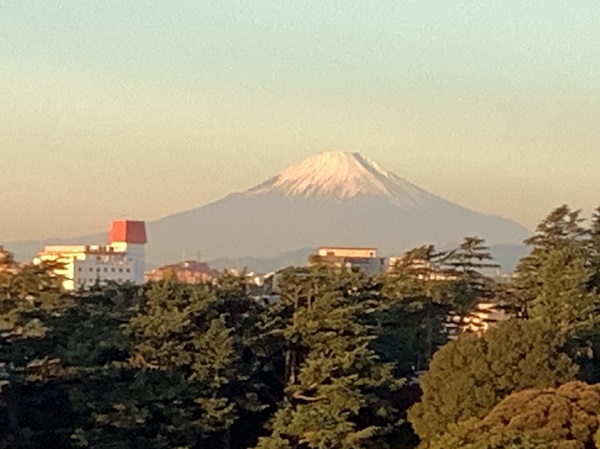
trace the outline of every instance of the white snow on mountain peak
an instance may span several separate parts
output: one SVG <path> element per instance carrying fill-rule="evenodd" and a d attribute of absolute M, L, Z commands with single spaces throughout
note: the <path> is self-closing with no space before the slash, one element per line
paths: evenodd
<path fill-rule="evenodd" d="M 369 160 L 358 153 L 332 151 L 320 153 L 312 156 L 296 165 L 291 166 L 282 171 L 279 175 L 264 183 L 252 189 L 247 193 L 256 194 L 277 191 L 289 197 L 313 197 L 343 200 L 366 196 L 373 197 L 384 197 L 400 206 L 408 206 L 420 203 L 427 199 L 437 198 L 418 187 L 404 180 L 378 164 Z"/>

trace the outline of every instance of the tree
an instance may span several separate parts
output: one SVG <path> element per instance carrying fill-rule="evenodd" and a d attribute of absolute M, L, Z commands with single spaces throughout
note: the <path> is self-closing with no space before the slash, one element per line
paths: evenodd
<path fill-rule="evenodd" d="M 518 309 L 520 316 L 529 317 L 532 305 L 539 296 L 548 278 L 544 277 L 544 267 L 548 262 L 551 255 L 556 259 L 561 254 L 565 263 L 569 263 L 572 258 L 585 259 L 586 267 L 589 254 L 588 233 L 582 225 L 583 220 L 580 216 L 580 211 L 572 211 L 566 204 L 555 209 L 537 226 L 535 235 L 524 241 L 526 244 L 532 247 L 530 254 L 521 259 L 515 271 L 513 304 Z"/>
<path fill-rule="evenodd" d="M 578 336 L 587 333 L 598 324 L 597 313 L 600 306 L 600 298 L 595 291 L 589 291 L 588 283 L 592 276 L 587 255 L 581 247 L 565 245 L 561 248 L 548 248 L 544 256 L 544 260 L 538 266 L 536 275 L 538 279 L 535 296 L 530 301 L 528 307 L 528 315 L 530 319 L 538 320 L 566 335 Z"/>
<path fill-rule="evenodd" d="M 372 345 L 384 360 L 394 363 L 398 374 L 404 377 L 426 369 L 435 350 L 447 342 L 448 338 L 446 318 L 450 310 L 449 301 L 450 286 L 454 278 L 442 265 L 448 253 L 437 251 L 433 245 L 425 245 L 406 252 L 383 278 L 384 285 L 383 292 L 384 298 L 381 302 L 379 311 L 372 316 L 372 322 L 377 330 L 377 338 Z"/>
<path fill-rule="evenodd" d="M 590 239 L 591 259 L 590 268 L 592 272 L 592 276 L 590 280 L 590 289 L 595 289 L 596 291 L 600 291 L 600 206 L 594 211 L 589 228 Z"/>
<path fill-rule="evenodd" d="M 65 424 L 59 416 L 50 417 L 40 424 L 39 408 L 33 404 L 64 403 L 53 391 L 44 387 L 47 380 L 62 372 L 61 367 L 53 357 L 49 357 L 46 336 L 50 330 L 44 318 L 51 315 L 58 316 L 72 304 L 72 298 L 60 293 L 60 279 L 55 276 L 50 265 L 17 265 L 10 254 L 2 251 L 2 260 L 0 268 L 0 373 L 0 426 L 5 431 L 0 434 L 0 447 L 5 446 L 19 448 L 32 446 L 49 434 L 43 432 L 54 432 L 54 437 L 47 439 L 48 447 L 52 447 L 52 443 L 57 441 L 64 443 L 65 439 L 58 429 Z M 32 389 L 38 390 L 32 395 Z"/>
<path fill-rule="evenodd" d="M 505 448 L 524 449 L 528 448 L 545 449 L 590 449 L 600 447 L 599 417 L 600 419 L 600 387 L 579 382 L 569 382 L 557 388 L 545 389 L 531 389 L 512 394 L 499 403 L 485 418 L 466 421 L 450 427 L 449 432 L 433 441 L 429 449 L 498 449 Z"/>
<path fill-rule="evenodd" d="M 596 284 L 596 271 L 598 232 L 597 215 L 592 221 L 590 229 L 585 228 L 579 211 L 572 211 L 565 205 L 556 209 L 537 226 L 536 234 L 525 242 L 533 247 L 530 253 L 519 262 L 511 288 L 512 295 L 507 298 L 518 310 L 518 315 L 538 321 L 563 334 L 569 354 L 582 366 L 582 378 L 592 381 L 600 379 L 600 364 L 597 355 L 600 351 L 598 310 L 600 310 L 600 297 Z"/>
<path fill-rule="evenodd" d="M 370 346 L 373 337 L 369 329 L 362 322 L 363 314 L 368 313 L 371 307 L 367 292 L 360 284 L 366 281 L 362 274 L 332 269 L 319 265 L 310 269 L 293 270 L 285 272 L 280 283 L 280 300 L 274 309 L 285 361 L 285 396 L 270 424 L 270 435 L 260 439 L 257 448 L 264 449 L 286 448 L 293 449 L 354 449 L 375 447 L 386 448 L 385 434 L 397 423 L 398 418 L 389 400 L 389 395 L 399 387 L 400 383 L 392 374 L 392 366 L 381 362 Z"/>
<path fill-rule="evenodd" d="M 458 248 L 450 252 L 444 262 L 449 269 L 449 277 L 455 281 L 451 283 L 450 303 L 452 309 L 451 322 L 456 328 L 457 334 L 467 330 L 468 323 L 472 329 L 471 316 L 481 302 L 491 300 L 495 294 L 496 285 L 489 277 L 483 274 L 483 270 L 495 269 L 501 267 L 493 259 L 489 251 L 489 247 L 485 245 L 485 240 L 478 237 L 466 237 Z"/>
<path fill-rule="evenodd" d="M 463 334 L 440 349 L 434 356 L 429 369 L 421 378 L 420 382 L 423 392 L 422 400 L 409 410 L 409 419 L 418 435 L 425 441 L 445 432 L 449 425 L 471 418 L 481 418 L 505 397 L 514 392 L 533 387 L 550 387 L 575 378 L 577 367 L 560 349 L 563 342 L 555 332 L 549 331 L 539 323 L 514 319 L 502 323 L 480 336 L 473 334 Z"/>
<path fill-rule="evenodd" d="M 75 410 L 87 418 L 73 435 L 79 447 L 109 448 L 118 447 L 145 447 L 149 448 L 194 447 L 201 441 L 210 446 L 228 449 L 232 443 L 231 430 L 241 416 L 249 416 L 263 409 L 258 396 L 262 387 L 253 376 L 259 368 L 245 337 L 257 326 L 251 321 L 256 319 L 255 309 L 259 305 L 235 287 L 233 281 L 227 285 L 184 285 L 171 279 L 147 286 L 133 316 L 128 321 L 125 334 L 130 340 L 129 359 L 124 363 L 111 364 L 101 375 L 90 375 L 84 379 L 84 386 L 72 394 Z"/>

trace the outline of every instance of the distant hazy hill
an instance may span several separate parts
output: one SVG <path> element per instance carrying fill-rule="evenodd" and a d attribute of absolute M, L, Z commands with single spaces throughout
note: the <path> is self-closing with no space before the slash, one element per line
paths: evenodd
<path fill-rule="evenodd" d="M 209 264 L 211 268 L 220 269 L 235 269 L 239 271 L 244 269 L 248 272 L 265 273 L 272 272 L 290 266 L 301 266 L 307 264 L 309 256 L 315 253 L 316 248 L 306 248 L 301 250 L 284 253 L 271 258 L 265 258 L 245 257 L 233 259 L 222 258 L 210 261 Z M 502 272 L 510 272 L 514 270 L 520 258 L 528 253 L 528 248 L 524 245 L 495 245 L 491 247 L 490 251 L 496 262 L 500 264 Z M 380 254 L 383 256 L 391 256 L 395 254 Z"/>
<path fill-rule="evenodd" d="M 398 253 L 417 245 L 428 243 L 446 246 L 459 242 L 464 236 L 475 235 L 485 238 L 489 245 L 518 244 L 531 233 L 527 229 L 513 221 L 497 216 L 481 214 L 450 202 L 425 191 L 356 153 L 330 152 L 316 155 L 243 193 L 234 193 L 210 204 L 147 223 L 149 240 L 146 259 L 152 264 L 162 264 L 181 260 L 183 254 L 190 256 L 201 250 L 203 260 L 225 259 L 238 260 L 248 257 L 266 260 L 287 252 L 324 245 L 376 246 L 383 255 Z M 18 254 L 28 252 L 35 246 L 30 242 L 5 245 Z M 105 235 L 96 235 L 76 240 L 94 239 L 93 242 L 105 242 Z"/>

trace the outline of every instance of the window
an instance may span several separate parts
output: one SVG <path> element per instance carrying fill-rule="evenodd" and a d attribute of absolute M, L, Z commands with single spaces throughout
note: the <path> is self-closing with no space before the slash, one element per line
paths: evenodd
<path fill-rule="evenodd" d="M 126 271 L 128 273 L 130 273 L 131 269 L 130 271 L 130 268 L 127 268 Z"/>
<path fill-rule="evenodd" d="M 115 268 L 113 266 L 111 269 L 111 272 L 115 272 Z"/>
<path fill-rule="evenodd" d="M 105 267 L 104 270 L 104 272 L 107 272 L 108 270 L 109 269 Z"/>
<path fill-rule="evenodd" d="M 78 267 L 78 272 L 81 272 L 82 271 L 82 267 Z"/>
<path fill-rule="evenodd" d="M 102 271 L 101 270 L 99 266 L 96 270 L 98 272 Z"/>
<path fill-rule="evenodd" d="M 121 268 L 119 268 L 119 272 L 122 273 L 123 271 L 123 269 Z"/>
<path fill-rule="evenodd" d="M 91 268 L 90 266 L 89 271 L 92 272 L 93 270 L 92 266 Z"/>

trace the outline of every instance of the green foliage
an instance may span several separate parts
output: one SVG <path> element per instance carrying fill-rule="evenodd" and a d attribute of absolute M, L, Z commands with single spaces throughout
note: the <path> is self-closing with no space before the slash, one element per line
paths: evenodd
<path fill-rule="evenodd" d="M 583 251 L 567 246 L 560 249 L 549 249 L 545 255 L 544 261 L 539 266 L 537 275 L 539 284 L 536 289 L 536 295 L 530 302 L 528 309 L 529 318 L 538 320 L 564 333 L 577 335 L 590 330 L 598 324 L 596 313 L 600 304 L 600 298 L 595 291 L 588 291 L 587 284 L 593 274 L 588 267 L 588 261 Z"/>
<path fill-rule="evenodd" d="M 600 308 L 600 295 L 598 289 L 600 276 L 599 237 L 600 226 L 598 212 L 593 218 L 589 229 L 583 227 L 579 211 L 572 211 L 566 206 L 560 206 L 538 225 L 535 235 L 526 241 L 532 248 L 530 254 L 522 259 L 517 268 L 512 288 L 513 294 L 508 298 L 519 310 L 520 315 L 541 322 L 564 335 L 570 355 L 582 366 L 582 378 L 592 381 L 600 381 L 600 324 L 597 313 Z"/>
<path fill-rule="evenodd" d="M 384 299 L 380 302 L 378 311 L 372 315 L 370 323 L 376 327 L 377 337 L 372 346 L 385 361 L 394 363 L 398 375 L 407 376 L 425 369 L 435 350 L 447 342 L 448 336 L 446 322 L 450 309 L 450 294 L 453 278 L 450 272 L 443 265 L 447 252 L 437 252 L 431 244 L 407 251 L 402 257 L 383 278 L 383 291 Z"/>
<path fill-rule="evenodd" d="M 519 317 L 486 331 L 477 326 L 448 343 L 450 330 L 465 331 L 478 305 L 497 302 L 498 286 L 485 275 L 496 267 L 482 238 L 467 237 L 457 249 L 440 253 L 431 244 L 407 252 L 389 272 L 377 278 L 316 262 L 312 268 L 291 268 L 276 276 L 279 290 L 267 300 L 241 276 L 226 275 L 209 285 L 184 285 L 173 279 L 144 286 L 96 286 L 90 291 L 64 294 L 51 265 L 19 265 L 0 248 L 0 448 L 188 449 L 411 449 L 418 443 L 405 415 L 422 393 L 421 401 L 410 409 L 409 418 L 424 448 L 483 449 L 598 448 L 598 390 L 581 384 L 570 384 L 557 390 L 523 391 L 529 388 L 554 387 L 573 378 L 600 379 L 600 334 L 597 319 L 600 266 L 600 208 L 586 230 L 579 215 L 564 205 L 542 222 L 531 240 L 532 252 L 520 263 L 517 277 L 503 298 L 519 309 Z"/>
<path fill-rule="evenodd" d="M 450 283 L 450 293 L 451 319 L 456 328 L 457 334 L 468 330 L 477 331 L 481 330 L 470 319 L 477 306 L 482 302 L 491 300 L 495 297 L 496 284 L 487 276 L 482 273 L 486 270 L 495 269 L 501 267 L 493 261 L 489 247 L 485 244 L 485 240 L 478 237 L 466 237 L 458 248 L 448 254 L 445 263 L 449 268 L 449 274 L 453 282 Z"/>
<path fill-rule="evenodd" d="M 597 439 L 599 426 L 600 400 L 600 387 L 579 382 L 570 382 L 555 389 L 527 390 L 512 394 L 501 402 L 483 419 L 474 419 L 450 426 L 448 433 L 434 440 L 428 448 L 433 449 L 491 449 L 516 448 L 523 449 L 530 448 L 543 449 L 589 449 L 599 447 Z"/>
<path fill-rule="evenodd" d="M 446 431 L 449 425 L 471 418 L 481 418 L 506 396 L 514 392 L 533 387 L 550 387 L 575 378 L 577 367 L 560 349 L 562 342 L 555 332 L 546 329 L 539 323 L 514 319 L 501 324 L 482 335 L 464 334 L 440 349 L 434 356 L 429 371 L 421 377 L 422 399 L 409 412 L 409 419 L 420 438 L 427 440 Z"/>
<path fill-rule="evenodd" d="M 373 447 L 387 447 L 384 435 L 399 420 L 388 398 L 401 384 L 392 374 L 392 366 L 380 362 L 370 346 L 373 336 L 371 330 L 361 322 L 363 315 L 371 311 L 373 295 L 364 287 L 367 280 L 359 274 L 318 266 L 309 270 L 298 270 L 285 273 L 280 284 L 280 299 L 277 316 L 284 319 L 277 322 L 285 360 L 285 398 L 272 419 L 270 436 L 260 439 L 257 448 L 355 449 Z"/>
<path fill-rule="evenodd" d="M 188 286 L 171 280 L 151 285 L 147 288 L 134 316 L 130 318 L 125 335 L 130 336 L 132 344 L 130 361 L 125 365 L 116 365 L 105 374 L 114 381 L 113 395 L 98 395 L 96 401 L 84 400 L 85 394 L 74 398 L 77 408 L 91 419 L 74 434 L 81 447 L 112 447 L 117 440 L 124 448 L 142 444 L 146 447 L 194 447 L 200 439 L 219 439 L 225 445 L 229 430 L 243 413 L 259 412 L 263 408 L 257 396 L 262 385 L 257 385 L 251 377 L 256 368 L 243 362 L 242 356 L 249 343 L 245 338 L 248 331 L 236 332 L 233 322 L 247 324 L 256 308 L 256 303 L 244 296 L 228 278 L 223 286 Z M 90 389 L 101 388 L 106 379 L 91 379 Z"/>
<path fill-rule="evenodd" d="M 592 277 L 589 284 L 590 289 L 596 289 L 596 291 L 600 291 L 600 207 L 598 207 L 593 214 L 589 228 L 591 260 L 590 263 L 590 268 L 592 272 Z"/>
<path fill-rule="evenodd" d="M 521 259 L 515 273 L 514 287 L 515 291 L 513 302 L 520 310 L 522 316 L 545 320 L 555 319 L 552 315 L 560 309 L 574 306 L 580 293 L 586 292 L 587 282 L 592 273 L 588 271 L 589 267 L 590 248 L 587 230 L 581 224 L 580 211 L 571 211 L 565 204 L 551 212 L 537 227 L 535 235 L 524 242 L 532 247 L 530 254 Z M 569 328 L 573 323 L 573 317 L 564 317 L 559 321 L 562 328 Z M 566 285 L 570 295 L 561 299 L 549 297 L 563 294 L 562 288 Z M 585 311 L 583 315 L 576 320 L 580 322 L 589 319 Z M 562 277 L 561 265 L 568 268 L 564 273 L 565 280 L 557 279 Z"/>

